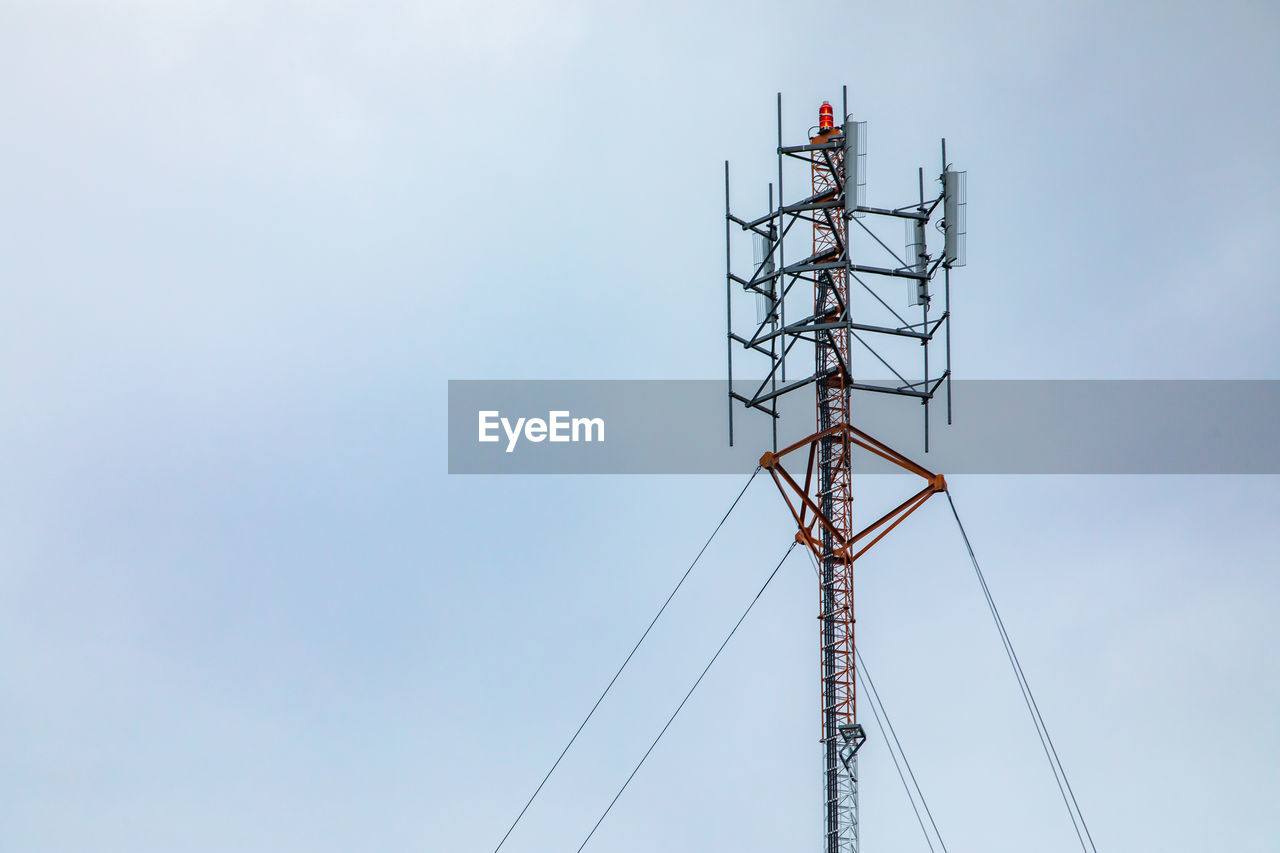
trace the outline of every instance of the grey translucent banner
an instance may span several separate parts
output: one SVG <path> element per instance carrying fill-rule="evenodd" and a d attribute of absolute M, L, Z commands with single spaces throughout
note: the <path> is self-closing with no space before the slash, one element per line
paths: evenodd
<path fill-rule="evenodd" d="M 952 425 L 948 426 L 945 390 L 929 406 L 928 453 L 925 449 L 925 412 L 918 400 L 869 392 L 854 393 L 854 425 L 938 473 L 951 474 L 1280 474 L 1280 380 L 1065 381 L 970 380 L 953 382 Z M 519 381 L 455 380 L 448 385 L 449 472 L 456 474 L 724 474 L 751 470 L 763 452 L 775 447 L 774 424 L 768 415 L 733 404 L 734 447 L 728 444 L 729 410 L 724 381 L 700 380 Z M 787 396 L 777 424 L 777 447 L 782 447 L 814 431 L 813 393 L 800 391 Z M 862 473 L 886 473 L 897 470 L 870 454 L 857 461 Z M 734 388 L 749 395 L 753 388 Z"/>

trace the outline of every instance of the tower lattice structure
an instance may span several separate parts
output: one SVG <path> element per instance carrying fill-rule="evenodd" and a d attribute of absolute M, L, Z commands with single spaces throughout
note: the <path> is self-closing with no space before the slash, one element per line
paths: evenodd
<path fill-rule="evenodd" d="M 845 432 L 831 428 L 851 423 L 851 391 L 847 382 L 851 340 L 845 329 L 836 334 L 819 337 L 815 346 L 816 422 L 819 433 L 825 433 L 818 446 L 818 488 L 823 514 L 832 522 L 831 529 L 823 528 L 820 538 L 820 586 L 819 605 L 822 695 L 821 700 L 827 852 L 857 851 L 857 749 L 848 747 L 857 723 L 854 659 L 854 600 L 853 565 L 847 552 L 837 548 L 837 536 L 853 537 L 852 447 Z M 819 324 L 838 324 L 849 301 L 848 274 L 842 262 L 848 244 L 847 219 L 826 209 L 814 216 L 812 263 L 834 265 L 818 271 L 813 315 Z M 810 153 L 812 198 L 840 197 L 843 193 L 844 159 L 843 130 L 822 126 L 809 142 L 820 147 Z"/>

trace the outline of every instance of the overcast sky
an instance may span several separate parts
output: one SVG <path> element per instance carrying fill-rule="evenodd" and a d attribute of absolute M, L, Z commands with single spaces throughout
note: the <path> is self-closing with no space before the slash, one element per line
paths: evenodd
<path fill-rule="evenodd" d="M 955 286 L 955 372 L 967 378 L 1280 378 L 1280 289 L 1273 263 L 1280 182 L 1280 10 L 1266 2 L 789 4 L 0 2 L 0 516 L 0 849 L 16 851 L 490 851 L 739 487 L 742 477 L 449 477 L 443 439 L 448 378 L 719 378 L 723 372 L 722 161 L 732 159 L 746 205 L 774 169 L 774 95 L 783 91 L 787 132 L 798 139 L 847 82 L 852 113 L 870 123 L 870 203 L 909 202 L 917 165 L 934 165 L 938 136 L 969 175 L 969 263 Z M 1276 477 L 953 477 L 953 490 L 1100 850 L 1275 850 L 1280 771 Z M 928 505 L 859 565 L 859 640 L 950 851 L 1070 851 L 1076 842 L 944 505 Z M 816 590 L 809 564 L 795 554 L 589 846 L 596 851 L 818 849 L 821 827 Z M 573 851 L 787 545 L 790 519 L 768 481 L 757 481 L 646 648 L 504 850 Z M 863 850 L 926 849 L 876 732 L 863 751 Z M 864 515 L 915 486 L 900 477 L 864 477 L 856 488 Z"/>

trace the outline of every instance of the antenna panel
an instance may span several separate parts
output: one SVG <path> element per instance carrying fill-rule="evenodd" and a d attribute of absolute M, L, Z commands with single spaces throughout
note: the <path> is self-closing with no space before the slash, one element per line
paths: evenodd
<path fill-rule="evenodd" d="M 844 160 L 846 173 L 845 203 L 846 215 L 861 218 L 865 216 L 865 212 L 859 212 L 856 208 L 866 206 L 866 172 L 867 122 L 846 121 L 844 126 L 845 154 Z"/>
<path fill-rule="evenodd" d="M 947 170 L 944 174 L 944 189 L 945 203 L 944 210 L 945 226 L 944 230 L 945 238 L 944 256 L 949 265 L 955 267 L 966 265 L 967 244 L 967 172 Z"/>
<path fill-rule="evenodd" d="M 927 257 L 925 224 L 923 220 L 913 219 L 905 221 L 906 241 L 906 251 L 905 258 L 909 271 L 924 275 L 927 271 Z M 913 280 L 908 282 L 908 304 L 914 306 L 924 305 L 928 300 L 927 281 Z"/>
<path fill-rule="evenodd" d="M 773 239 L 761 234 L 755 234 L 753 242 L 754 267 L 759 270 L 757 277 L 764 277 L 772 275 L 775 270 L 775 265 L 773 257 Z M 768 292 L 756 294 L 756 319 L 757 325 L 763 324 L 769 319 L 774 309 L 774 300 L 773 296 L 775 279 L 760 283 L 756 286 Z M 771 235 L 775 229 L 770 228 Z"/>

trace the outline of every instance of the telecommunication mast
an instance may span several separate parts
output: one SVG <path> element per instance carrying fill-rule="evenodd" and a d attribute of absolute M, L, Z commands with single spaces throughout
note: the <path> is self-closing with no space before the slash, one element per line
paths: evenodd
<path fill-rule="evenodd" d="M 774 445 L 759 460 L 777 484 L 797 524 L 796 539 L 813 553 L 818 563 L 825 853 L 855 853 L 859 850 L 858 751 L 867 737 L 857 719 L 853 562 L 934 494 L 945 490 L 945 480 L 853 426 L 854 392 L 888 394 L 915 400 L 924 408 L 926 450 L 928 445 L 928 405 L 944 385 L 950 421 L 950 270 L 965 264 L 965 173 L 950 169 L 943 140 L 938 194 L 926 199 L 923 168 L 919 173 L 919 198 L 899 208 L 879 208 L 866 205 L 867 123 L 850 119 L 845 95 L 839 123 L 829 102 L 823 102 L 805 143 L 784 146 L 781 99 L 778 95 L 777 187 L 769 186 L 770 211 L 749 221 L 733 214 L 730 207 L 728 162 L 725 167 L 729 441 L 733 442 L 733 409 L 738 405 L 769 415 L 774 421 Z M 869 452 L 925 479 L 922 489 L 860 530 L 854 526 L 853 477 L 855 451 Z M 814 433 L 786 447 L 777 448 L 778 399 L 811 385 L 814 389 Z M 788 203 L 784 196 L 784 175 L 795 160 L 808 165 L 809 196 Z M 733 228 L 750 234 L 755 248 L 752 269 L 745 277 L 734 272 Z M 765 377 L 738 388 L 733 381 L 734 351 L 740 349 L 764 367 Z M 755 322 L 741 333 L 735 329 L 732 309 L 735 289 L 756 295 Z M 899 220 L 905 233 L 901 257 L 876 231 L 890 220 Z M 789 455 L 808 451 L 801 482 L 785 469 Z M 945 348 L 941 370 L 930 371 L 930 348 L 940 337 Z M 802 378 L 787 378 L 788 362 L 814 365 Z M 941 231 L 941 247 L 929 247 L 929 224 Z M 919 367 L 906 368 L 913 347 L 920 350 Z M 804 246 L 794 261 L 787 262 L 788 247 Z"/>

